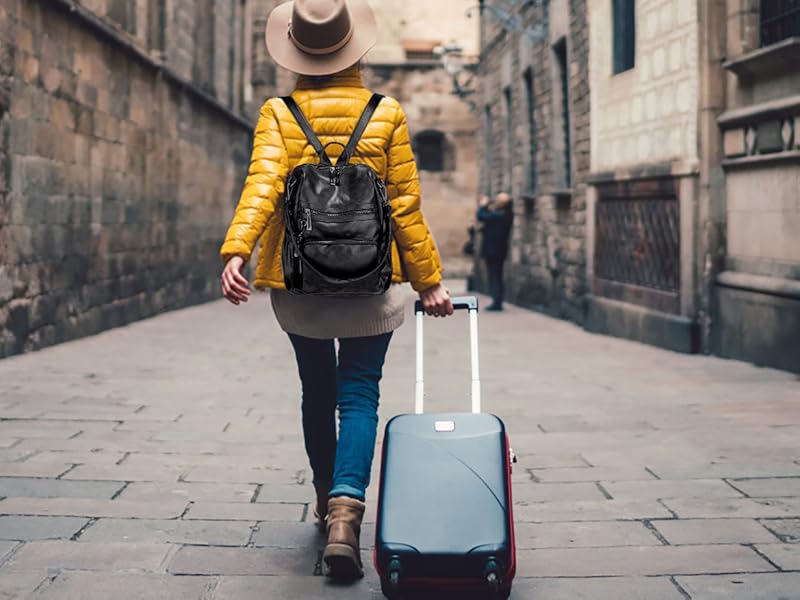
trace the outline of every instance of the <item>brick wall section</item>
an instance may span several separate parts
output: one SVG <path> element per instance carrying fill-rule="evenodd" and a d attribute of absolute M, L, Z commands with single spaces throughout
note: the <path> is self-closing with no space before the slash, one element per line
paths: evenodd
<path fill-rule="evenodd" d="M 561 156 L 553 146 L 559 125 L 553 115 L 559 108 L 554 88 L 559 84 L 549 28 L 549 3 L 538 2 L 518 13 L 526 27 L 543 26 L 544 37 L 533 41 L 526 40 L 520 32 L 505 32 L 489 10 L 485 11 L 482 21 L 481 112 L 488 106 L 492 113 L 491 137 L 487 137 L 486 118 L 482 116 L 482 145 L 485 150 L 481 188 L 495 193 L 508 189 L 515 198 L 515 224 L 507 276 L 509 301 L 580 322 L 584 319 L 583 298 L 587 292 L 586 271 L 586 180 L 590 167 L 590 110 L 587 9 L 585 0 L 569 0 L 568 5 L 569 23 L 567 32 L 571 135 L 572 191 L 571 197 L 555 197 L 553 191 L 562 187 L 556 180 L 556 162 Z M 532 73 L 534 102 L 536 187 L 533 194 L 526 194 L 527 170 L 530 142 L 524 74 L 529 67 Z M 511 89 L 511 153 L 508 157 L 503 89 L 507 86 Z"/>
<path fill-rule="evenodd" d="M 219 266 L 217 252 L 247 168 L 251 132 L 246 124 L 161 75 L 159 71 L 51 2 L 26 1 L 2 4 L 0 41 L 0 130 L 3 140 L 0 157 L 0 213 L 0 357 L 86 335 L 173 308 L 217 297 Z"/>

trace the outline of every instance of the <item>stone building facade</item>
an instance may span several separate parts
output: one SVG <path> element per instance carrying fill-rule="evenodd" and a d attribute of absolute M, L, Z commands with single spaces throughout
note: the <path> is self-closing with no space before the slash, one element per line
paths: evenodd
<path fill-rule="evenodd" d="M 797 125 L 800 112 L 800 75 L 795 67 L 800 56 L 800 6 L 784 0 L 728 0 L 717 2 L 690 0 L 595 0 L 591 3 L 592 165 L 588 237 L 591 249 L 588 272 L 593 292 L 588 299 L 588 328 L 688 352 L 707 352 L 800 372 L 800 219 L 798 212 L 800 165 Z M 629 65 L 616 65 L 620 47 L 625 45 L 626 10 L 635 25 Z"/>
<path fill-rule="evenodd" d="M 450 0 L 442 2 L 371 0 L 378 24 L 378 42 L 364 59 L 364 79 L 366 85 L 377 92 L 397 98 L 405 110 L 420 172 L 424 211 L 443 257 L 447 276 L 465 276 L 471 265 L 462 255 L 462 248 L 467 238 L 466 229 L 474 217 L 479 175 L 478 147 L 475 124 L 476 116 L 467 103 L 451 95 L 452 81 L 443 68 L 441 58 L 433 51 L 437 47 L 455 40 L 462 48 L 467 65 L 475 62 L 478 49 L 478 19 L 467 14 L 472 0 Z M 295 76 L 274 64 L 268 56 L 263 40 L 264 29 L 269 11 L 283 0 L 256 0 L 251 7 L 251 34 L 246 37 L 252 40 L 252 90 L 250 94 L 249 113 L 256 115 L 262 102 L 271 96 L 288 94 L 294 88 Z"/>
<path fill-rule="evenodd" d="M 482 191 L 508 190 L 518 200 L 509 274 L 513 301 L 581 321 L 589 330 L 621 336 L 685 352 L 706 352 L 800 372 L 800 225 L 799 208 L 800 140 L 800 7 L 791 0 L 564 0 L 483 2 L 481 65 L 484 145 Z"/>
<path fill-rule="evenodd" d="M 486 0 L 483 4 L 481 33 L 480 96 L 482 165 L 481 192 L 491 195 L 507 190 L 515 200 L 514 208 L 515 218 L 507 276 L 509 301 L 583 323 L 586 288 L 586 210 L 590 141 L 589 72 L 587 6 L 585 0 L 519 0 L 504 2 Z"/>
<path fill-rule="evenodd" d="M 233 0 L 129 0 L 9 0 L 0 6 L 0 357 L 86 335 L 173 308 L 219 296 L 219 246 L 236 201 L 248 161 L 252 123 L 241 116 L 245 108 L 242 31 L 245 21 L 244 4 Z"/>
<path fill-rule="evenodd" d="M 711 14 L 714 31 L 721 32 L 717 59 L 716 97 L 722 109 L 709 128 L 713 133 L 713 144 L 720 149 L 722 178 L 720 202 L 712 208 L 711 217 L 720 233 L 713 252 L 721 258 L 715 264 L 713 285 L 709 293 L 715 317 L 710 336 L 710 350 L 724 356 L 800 372 L 800 68 L 800 3 L 782 0 L 726 0 L 724 9 Z"/>
<path fill-rule="evenodd" d="M 594 331 L 619 335 L 687 352 L 698 351 L 700 317 L 709 309 L 700 301 L 702 257 L 698 254 L 698 206 L 708 200 L 701 184 L 700 118 L 710 98 L 701 96 L 700 32 L 705 23 L 698 12 L 698 0 L 593 0 L 590 4 L 590 60 L 592 149 L 587 237 L 589 249 L 587 271 L 591 292 L 587 297 L 587 327 Z"/>

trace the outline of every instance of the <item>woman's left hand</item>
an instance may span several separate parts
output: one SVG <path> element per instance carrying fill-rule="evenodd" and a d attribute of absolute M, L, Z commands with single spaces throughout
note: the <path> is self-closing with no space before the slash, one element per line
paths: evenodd
<path fill-rule="evenodd" d="M 222 274 L 221 281 L 223 296 L 234 305 L 238 305 L 242 302 L 247 302 L 250 293 L 249 283 L 247 279 L 242 275 L 241 270 L 245 262 L 243 258 L 239 256 L 233 256 L 226 264 Z"/>
<path fill-rule="evenodd" d="M 440 283 L 419 293 L 420 298 L 425 312 L 428 316 L 445 317 L 453 314 L 454 311 L 448 290 Z"/>

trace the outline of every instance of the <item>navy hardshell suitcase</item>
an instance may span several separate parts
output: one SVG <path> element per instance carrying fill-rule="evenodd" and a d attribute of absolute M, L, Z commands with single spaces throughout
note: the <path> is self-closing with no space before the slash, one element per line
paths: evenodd
<path fill-rule="evenodd" d="M 384 594 L 389 598 L 402 598 L 421 592 L 475 593 L 484 598 L 505 598 L 509 597 L 516 566 L 511 488 L 511 465 L 513 458 L 504 424 L 498 417 L 480 412 L 480 382 L 478 372 L 477 297 L 453 298 L 454 308 L 469 310 L 472 369 L 472 413 L 423 414 L 423 312 L 420 302 L 416 302 L 417 349 L 416 413 L 396 416 L 388 422 L 384 435 L 378 503 L 374 560 Z"/>

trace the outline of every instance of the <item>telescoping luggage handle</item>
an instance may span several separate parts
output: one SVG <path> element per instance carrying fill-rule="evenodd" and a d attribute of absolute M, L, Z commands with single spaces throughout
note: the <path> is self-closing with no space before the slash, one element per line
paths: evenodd
<path fill-rule="evenodd" d="M 472 376 L 471 394 L 472 398 L 472 412 L 477 414 L 481 412 L 478 345 L 478 327 L 477 323 L 478 307 L 478 298 L 473 296 L 451 298 L 454 310 L 469 310 L 471 368 Z M 416 375 L 415 398 L 415 413 L 420 414 L 424 412 L 424 381 L 423 377 L 424 355 L 423 330 L 424 312 L 421 301 L 417 300 L 415 304 L 416 328 Z"/>

